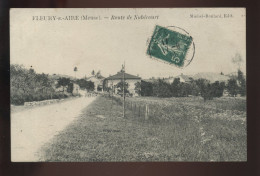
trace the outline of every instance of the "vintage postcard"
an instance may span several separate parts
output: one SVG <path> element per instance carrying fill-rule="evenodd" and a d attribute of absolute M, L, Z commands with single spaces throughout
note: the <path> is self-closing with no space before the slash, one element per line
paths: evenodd
<path fill-rule="evenodd" d="M 247 161 L 247 142 L 246 75 L 246 8 L 241 8 L 110 8 L 85 9 L 10 9 L 10 75 L 11 129 L 11 162 L 146 162 L 205 161 L 209 162 L 230 161 Z"/>

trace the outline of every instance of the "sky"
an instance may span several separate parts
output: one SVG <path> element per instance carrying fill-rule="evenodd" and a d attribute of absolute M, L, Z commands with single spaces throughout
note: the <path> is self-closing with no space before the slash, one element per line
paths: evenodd
<path fill-rule="evenodd" d="M 218 73 L 222 72 L 226 74 L 237 71 L 238 66 L 232 62 L 232 58 L 237 54 L 242 56 L 241 71 L 246 72 L 246 44 L 245 9 L 241 8 L 195 9 L 189 9 L 183 8 L 181 9 L 11 9 L 10 36 L 10 49 L 11 47 L 10 60 L 11 64 L 21 64 L 28 68 L 32 66 L 37 73 L 60 74 L 74 76 L 74 67 L 78 67 L 77 77 L 90 76 L 92 69 L 96 71 L 100 70 L 102 75 L 106 77 L 117 73 L 121 68 L 124 62 L 127 73 L 141 76 L 142 78 L 175 76 L 181 74 L 195 74 L 199 72 L 214 72 Z M 188 67 L 180 68 L 173 65 L 166 64 L 150 57 L 146 53 L 150 39 L 157 24 L 164 27 L 171 26 L 176 26 L 185 29 L 192 37 L 195 44 L 195 54 L 193 60 Z M 99 17 L 102 20 L 34 20 L 40 16 L 54 16 L 58 17 L 75 16 L 81 17 L 83 15 Z M 158 19 L 148 20 L 111 20 L 111 16 L 116 16 L 118 17 L 132 15 L 160 16 Z M 190 14 L 197 15 L 221 15 L 223 18 L 191 18 Z M 224 14 L 231 14 L 233 17 L 224 18 Z"/>

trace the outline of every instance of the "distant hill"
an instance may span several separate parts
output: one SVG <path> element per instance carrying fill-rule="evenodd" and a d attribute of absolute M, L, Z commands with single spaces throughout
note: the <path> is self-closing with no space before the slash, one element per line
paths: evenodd
<path fill-rule="evenodd" d="M 206 72 L 201 72 L 203 73 L 198 73 L 192 76 L 189 76 L 196 80 L 199 79 L 206 79 L 213 83 L 216 81 L 225 82 L 229 81 L 227 80 L 230 79 L 230 76 L 224 75 L 218 74 L 220 73 Z"/>

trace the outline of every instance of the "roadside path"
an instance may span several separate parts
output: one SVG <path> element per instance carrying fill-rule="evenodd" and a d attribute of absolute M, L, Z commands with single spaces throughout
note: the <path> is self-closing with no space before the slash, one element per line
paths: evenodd
<path fill-rule="evenodd" d="M 40 147 L 47 142 L 54 136 L 68 125 L 81 114 L 82 109 L 89 105 L 96 97 L 82 97 L 59 103 L 38 107 L 30 109 L 24 111 L 11 113 L 11 161 L 17 162 L 38 161 L 38 159 L 35 155 Z"/>

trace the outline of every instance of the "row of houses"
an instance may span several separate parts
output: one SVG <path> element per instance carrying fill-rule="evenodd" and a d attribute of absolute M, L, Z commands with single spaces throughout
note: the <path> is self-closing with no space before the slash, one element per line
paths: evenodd
<path fill-rule="evenodd" d="M 122 82 L 123 76 L 128 85 L 128 89 L 129 93 L 135 96 L 137 96 L 136 92 L 135 91 L 135 86 L 137 82 L 141 82 L 141 79 L 142 81 L 151 82 L 156 81 L 156 79 L 143 79 L 141 77 L 120 71 L 113 75 L 106 78 L 101 76 L 97 77 L 98 76 L 92 76 L 88 78 L 86 78 L 87 81 L 91 81 L 94 83 L 95 87 L 95 91 L 99 92 L 99 91 L 103 92 L 105 88 L 106 89 L 109 88 L 116 94 L 118 93 L 118 89 L 117 91 L 116 86 L 121 80 Z M 171 83 L 173 82 L 175 78 L 179 78 L 180 82 L 186 83 L 190 83 L 192 80 L 201 79 L 206 79 L 213 83 L 213 82 L 217 81 L 222 82 L 228 83 L 227 82 L 230 77 L 228 76 L 216 73 L 197 73 L 199 74 L 191 75 L 193 76 L 181 74 L 177 76 L 173 77 L 165 78 L 164 79 L 166 82 Z"/>
<path fill-rule="evenodd" d="M 128 84 L 128 92 L 134 96 L 138 96 L 135 90 L 136 84 L 137 83 L 142 81 L 147 82 L 154 82 L 159 79 L 152 78 L 150 79 L 143 79 L 137 75 L 133 75 L 125 72 L 125 73 L 121 70 L 115 74 L 110 76 L 106 78 L 100 75 L 95 75 L 88 77 L 85 78 L 86 81 L 90 81 L 94 83 L 94 91 L 97 92 L 102 92 L 105 90 L 109 90 L 116 94 L 118 93 L 117 84 L 123 80 L 123 77 Z M 210 81 L 212 83 L 216 81 L 223 82 L 227 83 L 228 79 L 230 79 L 230 76 L 216 73 L 208 72 L 210 73 L 198 73 L 194 75 L 187 75 L 181 74 L 177 76 L 172 76 L 167 78 L 163 78 L 163 80 L 169 83 L 173 83 L 174 79 L 179 78 L 180 82 L 184 83 L 188 83 L 192 82 L 192 80 L 202 79 L 206 79 Z M 82 94 L 85 90 L 81 90 L 79 86 L 75 83 L 73 83 L 73 94 Z M 57 81 L 60 76 L 61 75 L 54 75 L 53 78 Z M 64 89 L 61 87 L 56 89 L 61 91 Z M 70 78 L 71 80 L 76 79 L 74 78 Z"/>

